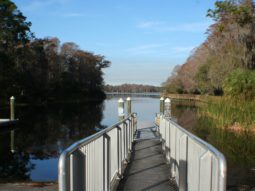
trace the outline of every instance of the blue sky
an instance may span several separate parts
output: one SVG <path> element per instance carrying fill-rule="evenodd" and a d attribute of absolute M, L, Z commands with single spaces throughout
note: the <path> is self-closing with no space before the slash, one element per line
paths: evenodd
<path fill-rule="evenodd" d="M 82 49 L 106 56 L 112 63 L 111 67 L 105 70 L 105 81 L 109 84 L 115 84 L 130 83 L 159 85 L 166 80 L 174 66 L 178 64 L 183 64 L 190 54 L 191 50 L 198 46 L 205 40 L 206 36 L 205 31 L 212 22 L 210 18 L 206 18 L 206 13 L 209 8 L 213 8 L 215 0 L 109 0 L 14 0 L 18 7 L 32 24 L 32 30 L 38 38 L 49 37 L 58 37 L 62 42 L 75 42 Z"/>

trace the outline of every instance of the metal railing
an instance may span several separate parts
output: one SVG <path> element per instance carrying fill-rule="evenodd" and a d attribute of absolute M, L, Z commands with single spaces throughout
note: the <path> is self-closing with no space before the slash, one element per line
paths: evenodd
<path fill-rule="evenodd" d="M 158 130 L 162 141 L 162 147 L 165 154 L 167 160 L 170 164 L 171 168 L 171 177 L 175 179 L 177 185 L 180 191 L 186 190 L 193 191 L 226 191 L 226 161 L 224 155 L 211 145 L 197 137 L 163 115 L 160 115 L 160 122 Z"/>
<path fill-rule="evenodd" d="M 130 116 L 116 124 L 101 131 L 91 136 L 77 142 L 66 149 L 61 155 L 59 161 L 59 191 L 82 191 L 86 190 L 91 191 L 111 190 L 116 180 L 121 177 L 124 171 L 125 164 L 129 157 L 134 139 L 134 135 L 137 128 L 137 115 L 133 112 Z"/>

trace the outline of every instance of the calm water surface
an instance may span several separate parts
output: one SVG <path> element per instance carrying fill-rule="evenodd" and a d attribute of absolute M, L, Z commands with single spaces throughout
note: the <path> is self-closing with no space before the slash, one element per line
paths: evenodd
<path fill-rule="evenodd" d="M 63 150 L 77 140 L 81 139 L 117 122 L 117 97 L 106 100 L 102 103 L 66 104 L 62 105 L 53 105 L 45 107 L 27 107 L 17 108 L 17 115 L 21 122 L 12 130 L 0 130 L 0 181 L 4 182 L 9 181 L 22 181 L 26 180 L 39 181 L 57 181 L 57 169 L 58 157 Z M 202 118 L 197 116 L 198 108 L 195 102 L 174 102 L 172 105 L 172 115 L 175 117 L 179 124 L 212 144 L 226 155 L 228 166 L 228 190 L 248 190 L 255 187 L 255 136 L 243 134 L 239 135 L 229 132 L 225 132 L 218 130 L 210 119 Z M 132 110 L 138 113 L 138 120 L 141 122 L 152 122 L 156 113 L 159 109 L 159 98 L 139 97 L 132 97 Z M 5 110 L 0 110 L 0 116 L 7 117 L 9 112 Z"/>
<path fill-rule="evenodd" d="M 198 103 L 194 102 L 181 102 L 175 101 L 171 108 L 174 116 L 176 117 L 179 124 L 187 129 L 194 134 L 213 145 L 215 147 L 225 155 L 227 162 L 227 190 L 236 191 L 234 190 L 246 191 L 255 189 L 255 135 L 245 133 L 241 134 L 233 133 L 235 132 L 224 131 L 218 128 L 211 118 L 203 117 L 199 117 L 198 113 L 199 111 Z"/>
<path fill-rule="evenodd" d="M 118 119 L 117 112 L 117 104 L 118 98 L 107 99 L 102 103 L 65 104 L 59 105 L 52 105 L 45 107 L 18 107 L 16 115 L 20 120 L 19 124 L 12 130 L 9 128 L 0 130 L 0 182 L 13 181 L 22 181 L 26 180 L 39 181 L 57 181 L 57 170 L 58 158 L 61 152 L 75 141 L 95 133 L 100 130 L 116 123 Z M 138 112 L 140 121 L 153 121 L 156 111 L 157 113 L 159 99 L 151 98 L 143 98 L 135 97 L 132 99 L 133 106 L 132 110 Z M 0 114 L 1 118 L 8 118 L 8 110 L 0 110 Z"/>

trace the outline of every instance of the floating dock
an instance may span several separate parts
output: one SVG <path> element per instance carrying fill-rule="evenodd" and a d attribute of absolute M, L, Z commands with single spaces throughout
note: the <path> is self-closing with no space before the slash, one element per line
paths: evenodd
<path fill-rule="evenodd" d="M 157 131 L 153 124 L 151 126 L 143 127 L 140 129 L 138 129 L 135 136 L 134 147 L 130 160 L 130 162 L 125 170 L 124 177 L 119 184 L 118 191 L 126 191 L 130 190 L 134 191 L 149 190 L 166 190 L 173 191 L 178 189 L 175 181 L 171 181 L 170 176 L 170 164 L 167 164 L 164 154 L 163 155 L 162 145 Z"/>

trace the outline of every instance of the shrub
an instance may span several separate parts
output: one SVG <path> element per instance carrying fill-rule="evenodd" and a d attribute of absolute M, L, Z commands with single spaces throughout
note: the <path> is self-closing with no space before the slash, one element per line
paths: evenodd
<path fill-rule="evenodd" d="M 225 80 L 223 85 L 224 93 L 232 98 L 237 99 L 243 99 L 249 101 L 253 100 L 255 96 L 255 71 L 252 70 L 238 69 L 236 70 L 235 70 L 227 76 Z"/>

